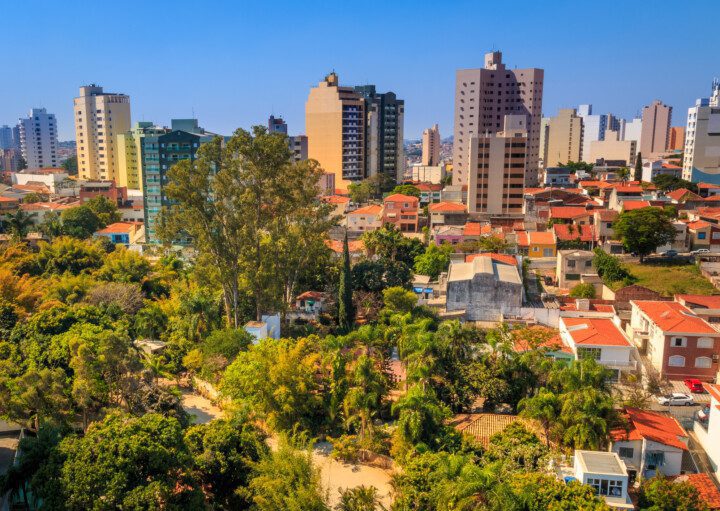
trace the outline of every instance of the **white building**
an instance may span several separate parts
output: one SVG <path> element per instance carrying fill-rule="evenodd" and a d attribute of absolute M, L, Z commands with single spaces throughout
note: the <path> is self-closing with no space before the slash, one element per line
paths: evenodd
<path fill-rule="evenodd" d="M 640 145 L 642 129 L 642 118 L 635 118 L 631 121 L 625 121 L 623 130 L 621 134 L 621 139 L 625 141 L 637 141 L 637 147 L 641 146 Z"/>
<path fill-rule="evenodd" d="M 30 112 L 29 117 L 19 119 L 19 130 L 21 151 L 28 169 L 36 169 L 60 166 L 57 154 L 57 124 L 54 114 L 48 114 L 45 108 L 33 108 Z"/>
<path fill-rule="evenodd" d="M 52 169 L 31 169 L 29 168 L 12 174 L 12 183 L 17 185 L 40 184 L 44 184 L 52 194 L 56 194 L 60 192 L 69 176 L 67 173 L 60 169 L 56 170 Z M 68 183 L 72 183 L 70 180 Z"/>
<path fill-rule="evenodd" d="M 446 176 L 446 170 L 445 165 L 437 165 L 431 166 L 419 164 L 413 164 L 411 167 L 412 181 L 436 184 L 441 184 Z"/>
<path fill-rule="evenodd" d="M 683 167 L 683 179 L 699 182 L 720 184 L 720 80 L 715 80 L 713 84 L 712 97 L 698 99 L 695 106 L 689 109 L 687 123 Z"/>
<path fill-rule="evenodd" d="M 709 457 L 712 468 L 716 475 L 720 477 L 720 385 L 704 383 L 704 386 L 710 395 L 711 400 L 708 406 L 697 414 L 693 429 L 699 442 Z"/>
<path fill-rule="evenodd" d="M 582 161 L 589 161 L 590 149 L 590 143 L 594 141 L 601 141 L 605 139 L 605 131 L 607 128 L 607 115 L 592 115 L 592 104 L 579 105 L 578 110 L 578 114 L 583 120 L 583 137 L 581 153 L 581 157 Z"/>
<path fill-rule="evenodd" d="M 607 452 L 576 450 L 574 456 L 574 477 L 583 484 L 591 486 L 597 494 L 603 498 L 609 506 L 618 509 L 635 509 L 628 495 L 628 472 L 625 464 L 615 453 Z"/>

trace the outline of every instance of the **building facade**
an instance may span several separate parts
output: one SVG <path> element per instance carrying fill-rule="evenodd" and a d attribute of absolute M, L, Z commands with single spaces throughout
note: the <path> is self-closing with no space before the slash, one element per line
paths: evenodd
<path fill-rule="evenodd" d="M 684 149 L 685 137 L 685 127 L 679 126 L 681 127 L 673 127 L 670 129 L 669 140 L 667 149 L 670 151 L 681 151 Z"/>
<path fill-rule="evenodd" d="M 28 169 L 59 167 L 59 161 L 57 155 L 57 124 L 54 114 L 48 114 L 45 108 L 33 108 L 30 112 L 28 117 L 19 119 L 19 136 L 21 152 Z"/>
<path fill-rule="evenodd" d="M 589 153 L 584 161 L 595 164 L 599 159 L 605 162 L 617 162 L 613 165 L 619 164 L 620 165 L 629 166 L 633 165 L 637 154 L 637 142 L 633 140 L 620 140 L 618 132 L 611 130 L 607 130 L 603 140 L 592 141 L 589 146 Z"/>
<path fill-rule="evenodd" d="M 104 92 L 102 87 L 93 84 L 81 87 L 79 97 L 74 99 L 74 118 L 76 133 L 79 178 L 83 179 L 98 180 L 116 180 L 118 175 L 118 146 L 117 135 L 126 133 L 131 129 L 130 106 L 129 96 L 122 94 L 108 93 Z"/>
<path fill-rule="evenodd" d="M 645 158 L 662 156 L 667 149 L 668 145 L 672 114 L 672 107 L 665 105 L 659 100 L 654 100 L 652 104 L 644 107 L 642 113 L 642 129 L 639 147 L 640 152 Z"/>
<path fill-rule="evenodd" d="M 720 184 L 720 80 L 714 80 L 711 97 L 698 99 L 695 106 L 689 109 L 687 123 L 683 167 L 683 179 L 695 182 L 703 182 L 715 184 Z"/>
<path fill-rule="evenodd" d="M 434 124 L 432 128 L 425 129 L 422 134 L 422 153 L 421 162 L 423 166 L 438 166 L 440 163 L 440 151 L 441 139 L 438 124 Z"/>
<path fill-rule="evenodd" d="M 576 162 L 581 161 L 581 157 L 583 144 L 583 119 L 578 115 L 576 109 L 560 109 L 558 115 L 549 119 L 548 124 L 545 143 L 547 147 L 546 152 L 546 158 L 544 162 L 546 167 L 553 167 L 561 164 L 565 164 L 570 161 Z"/>
<path fill-rule="evenodd" d="M 282 118 L 278 117 L 277 118 L 271 115 L 268 121 L 268 129 L 269 133 L 280 133 L 286 135 L 288 134 L 287 124 Z"/>
<path fill-rule="evenodd" d="M 589 162 L 590 146 L 591 142 L 604 140 L 608 117 L 607 115 L 592 115 L 592 104 L 580 105 L 577 111 L 578 116 L 582 117 L 583 132 L 582 134 L 581 161 Z"/>
<path fill-rule="evenodd" d="M 10 149 L 19 148 L 19 141 L 14 140 L 13 128 L 7 125 L 2 125 L 4 126 L 0 126 L 0 150 L 5 150 Z"/>
<path fill-rule="evenodd" d="M 137 122 L 131 130 L 117 135 L 117 151 L 118 165 L 116 179 L 118 186 L 124 186 L 130 189 L 138 190 L 142 191 L 143 187 L 142 171 L 143 167 L 142 154 L 142 141 L 145 136 L 152 135 L 160 135 L 172 131 L 167 128 L 156 126 L 151 122 Z"/>
<path fill-rule="evenodd" d="M 485 64 L 483 69 L 465 69 L 456 71 L 453 159 L 453 185 L 467 185 L 471 174 L 470 157 L 473 137 L 491 135 L 503 130 L 503 119 L 505 115 L 526 115 L 527 137 L 528 143 L 526 153 L 525 178 L 527 184 L 534 185 L 538 180 L 539 143 L 544 75 L 544 70 L 535 68 L 521 69 L 507 69 L 502 60 L 502 52 L 497 51 L 485 54 Z"/>

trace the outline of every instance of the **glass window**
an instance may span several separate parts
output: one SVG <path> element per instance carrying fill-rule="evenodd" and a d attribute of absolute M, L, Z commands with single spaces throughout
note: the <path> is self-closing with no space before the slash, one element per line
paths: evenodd
<path fill-rule="evenodd" d="M 698 368 L 711 368 L 712 366 L 712 359 L 709 357 L 697 357 L 695 360 L 695 367 Z"/>
<path fill-rule="evenodd" d="M 684 367 L 685 365 L 685 357 L 678 355 L 673 356 L 669 357 L 668 365 L 672 367 Z"/>
<path fill-rule="evenodd" d="M 685 338 L 681 337 L 673 337 L 671 341 L 671 346 L 674 347 L 686 347 L 687 342 Z"/>
<path fill-rule="evenodd" d="M 619 450 L 618 455 L 623 458 L 633 458 L 634 454 L 634 449 L 630 447 L 620 447 Z"/>
<path fill-rule="evenodd" d="M 697 348 L 706 349 L 712 349 L 714 345 L 714 340 L 711 338 L 699 338 L 697 342 Z M 711 322 L 714 318 L 710 317 L 709 319 Z"/>

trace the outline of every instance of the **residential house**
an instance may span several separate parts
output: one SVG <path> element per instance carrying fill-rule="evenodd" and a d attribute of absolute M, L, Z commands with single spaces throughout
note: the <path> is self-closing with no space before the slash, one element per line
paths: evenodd
<path fill-rule="evenodd" d="M 654 369 L 661 378 L 680 380 L 687 378 L 698 378 L 705 381 L 713 380 L 718 372 L 718 357 L 720 353 L 720 333 L 709 323 L 678 302 L 631 300 L 631 321 L 630 326 L 635 344 L 641 352 L 646 354 Z"/>
<path fill-rule="evenodd" d="M 444 243 L 448 244 L 455 245 L 464 241 L 463 230 L 464 232 L 464 226 L 454 225 L 438 225 L 432 227 L 432 238 L 437 245 L 440 245 Z"/>
<path fill-rule="evenodd" d="M 625 462 L 632 480 L 637 476 L 644 478 L 650 478 L 658 474 L 665 476 L 673 476 L 678 475 L 682 472 L 683 458 L 688 452 L 688 434 L 675 418 L 667 414 L 634 408 L 627 408 L 625 412 L 627 427 L 611 431 L 610 435 L 612 440 L 609 448 L 610 452 L 616 453 Z"/>
<path fill-rule="evenodd" d="M 711 475 L 704 473 L 686 473 L 672 478 L 672 482 L 677 484 L 682 483 L 688 483 L 697 490 L 699 498 L 707 507 L 708 511 L 720 511 L 720 490 L 717 486 Z"/>
<path fill-rule="evenodd" d="M 351 201 L 349 197 L 340 195 L 327 195 L 320 197 L 322 201 L 332 206 L 334 210 L 330 213 L 334 216 L 344 217 L 348 210 Z"/>
<path fill-rule="evenodd" d="M 114 180 L 102 180 L 98 181 L 86 181 L 81 183 L 79 191 L 79 195 L 80 201 L 84 203 L 91 199 L 102 196 L 119 207 L 127 203 L 128 197 L 128 190 L 126 186 L 118 187 Z"/>
<path fill-rule="evenodd" d="M 543 169 L 541 175 L 541 185 L 550 187 L 554 186 L 561 187 L 565 187 L 574 186 L 574 171 L 569 167 L 550 167 Z"/>
<path fill-rule="evenodd" d="M 613 371 L 613 380 L 619 380 L 621 373 L 634 372 L 637 367 L 637 360 L 635 354 L 635 349 L 623 332 L 612 319 L 606 318 L 574 317 L 561 317 L 559 321 L 560 334 L 564 343 L 571 347 L 577 359 L 591 358 Z"/>
<path fill-rule="evenodd" d="M 437 203 L 441 201 L 441 194 L 443 187 L 441 184 L 425 183 L 419 183 L 414 185 L 420 190 L 420 206 Z"/>
<path fill-rule="evenodd" d="M 644 159 L 642 166 L 642 176 L 633 176 L 637 179 L 647 182 L 653 182 L 656 177 L 660 175 L 669 175 L 675 177 L 681 177 L 682 171 L 682 167 L 673 164 L 664 159 L 652 160 L 654 161 Z"/>
<path fill-rule="evenodd" d="M 691 250 L 702 249 L 707 249 L 714 252 L 720 251 L 720 225 L 713 224 L 703 220 L 696 220 L 687 223 L 687 235 L 689 246 Z"/>
<path fill-rule="evenodd" d="M 379 205 L 370 205 L 356 209 L 346 214 L 347 229 L 351 232 L 364 232 L 376 230 L 382 227 L 382 213 L 383 207 Z"/>
<path fill-rule="evenodd" d="M 99 237 L 105 237 L 115 244 L 122 244 L 126 246 L 137 243 L 144 240 L 144 225 L 140 222 L 115 222 L 94 233 L 94 236 Z"/>
<path fill-rule="evenodd" d="M 577 243 L 581 244 L 583 248 L 588 249 L 593 248 L 597 239 L 594 226 L 587 224 L 580 225 L 568 224 L 554 224 L 553 229 L 557 242 L 558 246 L 578 246 Z"/>
<path fill-rule="evenodd" d="M 698 193 L 701 197 L 708 198 L 706 197 L 720 196 L 720 185 L 705 183 L 698 183 Z"/>
<path fill-rule="evenodd" d="M 556 276 L 557 286 L 561 289 L 570 289 L 579 283 L 583 274 L 596 273 L 592 265 L 594 254 L 592 251 L 582 250 L 557 250 Z"/>
<path fill-rule="evenodd" d="M 355 263 L 365 255 L 366 251 L 364 243 L 361 239 L 356 240 L 348 240 L 348 248 L 351 260 L 351 262 Z M 330 239 L 325 242 L 326 244 L 332 251 L 336 257 L 342 257 L 344 250 L 344 244 L 342 240 L 334 240 Z"/>
<path fill-rule="evenodd" d="M 626 185 L 618 185 L 611 188 L 610 194 L 608 200 L 608 208 L 620 211 L 622 208 L 622 203 L 627 200 L 644 200 L 645 191 L 641 185 L 632 185 L 628 184 Z"/>
<path fill-rule="evenodd" d="M 681 188 L 665 193 L 666 197 L 670 199 L 671 203 L 675 205 L 678 210 L 693 210 L 704 204 L 704 198 L 685 188 Z"/>
<path fill-rule="evenodd" d="M 616 453 L 596 451 L 575 450 L 572 471 L 561 473 L 566 481 L 573 480 L 592 487 L 597 495 L 601 496 L 612 509 L 634 509 L 634 505 L 628 495 L 629 475 L 625 464 Z"/>
<path fill-rule="evenodd" d="M 717 477 L 720 476 L 720 385 L 716 384 L 704 383 L 704 387 L 710 396 L 710 401 L 706 407 L 696 414 L 693 429 L 698 441 L 705 451 L 709 459 L 712 469 Z"/>
<path fill-rule="evenodd" d="M 467 222 L 463 228 L 463 241 L 479 241 L 482 235 L 487 235 L 491 232 L 491 228 L 489 224 L 482 224 L 478 222 Z"/>
<path fill-rule="evenodd" d="M 588 225 L 593 223 L 594 213 L 591 208 L 588 208 L 580 206 L 562 206 L 558 207 L 550 207 L 549 220 L 554 223 L 572 224 L 581 225 Z"/>
<path fill-rule="evenodd" d="M 321 292 L 313 291 L 306 291 L 296 297 L 294 312 L 301 314 L 303 316 L 307 316 L 315 318 L 324 310 L 325 295 Z"/>
<path fill-rule="evenodd" d="M 468 195 L 468 189 L 467 185 L 446 185 L 441 192 L 441 201 L 450 202 L 467 203 Z"/>
<path fill-rule="evenodd" d="M 553 231 L 537 232 L 539 231 L 520 231 L 516 233 L 518 249 L 522 255 L 526 255 L 531 258 L 552 257 L 556 257 L 557 241 Z"/>
<path fill-rule="evenodd" d="M 690 309 L 695 314 L 715 326 L 720 325 L 720 295 L 713 295 L 709 296 L 701 295 L 677 294 L 674 300 Z"/>
<path fill-rule="evenodd" d="M 413 196 L 401 194 L 392 194 L 384 199 L 382 221 L 383 224 L 392 224 L 402 232 L 418 232 L 419 228 L 419 199 Z"/>
<path fill-rule="evenodd" d="M 7 213 L 5 212 L 12 211 L 18 209 L 20 202 L 20 198 L 0 196 L 0 212 Z"/>
<path fill-rule="evenodd" d="M 453 225 L 462 226 L 466 223 L 468 216 L 465 205 L 459 203 L 449 202 L 441 202 L 437 203 L 431 204 L 428 207 L 428 211 L 430 218 L 430 226 L 443 225 Z"/>
<path fill-rule="evenodd" d="M 619 211 L 602 209 L 594 211 L 594 221 L 595 233 L 598 239 L 601 243 L 614 238 L 614 231 L 612 227 L 613 223 L 619 216 Z"/>

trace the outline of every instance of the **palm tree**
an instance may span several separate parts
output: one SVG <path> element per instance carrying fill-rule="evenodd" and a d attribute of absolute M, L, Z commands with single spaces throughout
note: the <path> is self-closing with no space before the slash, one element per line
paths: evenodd
<path fill-rule="evenodd" d="M 522 399 L 519 403 L 518 407 L 522 416 L 539 421 L 543 428 L 546 440 L 546 444 L 549 449 L 550 445 L 550 427 L 558 420 L 561 402 L 557 395 L 547 389 L 543 388 L 534 396 Z"/>
<path fill-rule="evenodd" d="M 335 507 L 335 511 L 386 511 L 386 508 L 381 504 L 377 490 L 374 486 L 367 487 L 362 485 L 352 488 L 341 490 L 340 501 Z"/>
<path fill-rule="evenodd" d="M 439 434 L 444 426 L 443 422 L 449 414 L 448 410 L 442 404 L 431 389 L 425 389 L 416 384 L 409 389 L 406 395 L 394 404 L 392 408 L 393 412 L 399 414 L 398 423 L 398 432 L 405 441 L 411 444 L 428 443 L 439 440 Z"/>
<path fill-rule="evenodd" d="M 5 218 L 6 229 L 14 236 L 18 238 L 23 238 L 27 233 L 30 227 L 33 223 L 32 216 L 21 209 L 18 209 L 15 213 L 6 215 Z"/>
<path fill-rule="evenodd" d="M 359 437 L 361 445 L 367 433 L 372 431 L 372 418 L 379 409 L 384 391 L 383 377 L 380 372 L 376 369 L 374 361 L 365 354 L 358 358 L 356 366 L 350 378 L 350 388 L 343 402 L 347 426 L 360 422 Z"/>
<path fill-rule="evenodd" d="M 608 420 L 613 412 L 613 404 L 612 399 L 607 393 L 592 387 L 588 387 L 581 390 L 571 392 L 564 395 L 560 417 L 560 421 L 565 428 L 563 440 L 577 449 L 589 448 L 595 450 L 599 449 L 607 440 L 608 428 Z"/>

